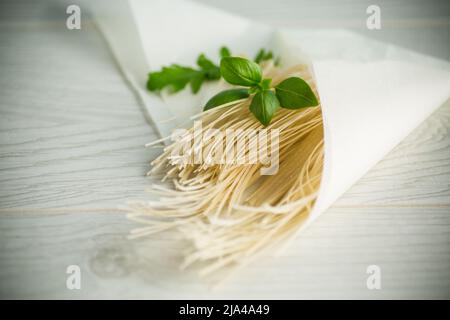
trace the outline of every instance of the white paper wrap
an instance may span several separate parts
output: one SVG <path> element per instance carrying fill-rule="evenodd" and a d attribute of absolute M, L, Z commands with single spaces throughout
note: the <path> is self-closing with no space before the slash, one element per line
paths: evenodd
<path fill-rule="evenodd" d="M 325 150 L 324 169 L 321 186 L 316 204 L 305 226 L 316 218 L 388 152 L 450 97 L 450 67 L 447 62 L 420 55 L 394 46 L 376 42 L 344 30 L 276 30 L 224 12 L 186 1 L 151 0 L 114 1 L 97 2 L 93 10 L 101 30 L 107 39 L 125 76 L 139 94 L 161 135 L 169 135 L 172 129 L 184 124 L 190 116 L 200 111 L 204 103 L 218 89 L 216 84 L 208 84 L 195 96 L 187 89 L 175 95 L 161 98 L 145 90 L 147 72 L 174 63 L 193 65 L 198 54 L 202 52 L 218 61 L 218 49 L 226 44 L 233 52 L 253 56 L 261 47 L 270 48 L 280 57 L 284 65 L 306 62 L 311 63 L 317 85 L 322 107 L 325 135 Z"/>

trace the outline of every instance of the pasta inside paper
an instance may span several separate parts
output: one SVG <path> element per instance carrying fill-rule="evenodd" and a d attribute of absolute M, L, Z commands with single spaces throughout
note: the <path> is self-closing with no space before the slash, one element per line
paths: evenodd
<path fill-rule="evenodd" d="M 324 169 L 318 198 L 305 226 L 316 218 L 387 153 L 450 97 L 450 68 L 447 62 L 420 55 L 391 45 L 376 42 L 344 30 L 306 30 L 282 29 L 276 30 L 224 12 L 186 1 L 155 1 L 132 0 L 121 2 L 122 10 L 113 11 L 106 8 L 111 4 L 99 2 L 93 11 L 101 30 L 105 35 L 122 69 L 140 95 L 161 134 L 170 134 L 170 130 L 187 123 L 190 116 L 200 111 L 206 99 L 219 90 L 216 84 L 209 84 L 194 96 L 187 90 L 175 95 L 156 98 L 145 89 L 145 73 L 175 62 L 192 66 L 197 55 L 202 51 L 218 61 L 217 49 L 225 44 L 235 52 L 252 55 L 261 47 L 268 47 L 281 57 L 284 64 L 308 63 L 313 71 L 321 102 L 325 135 Z M 123 29 L 127 32 L 114 32 Z"/>

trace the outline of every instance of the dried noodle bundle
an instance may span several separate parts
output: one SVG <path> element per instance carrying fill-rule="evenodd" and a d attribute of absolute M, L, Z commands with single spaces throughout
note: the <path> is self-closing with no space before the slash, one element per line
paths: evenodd
<path fill-rule="evenodd" d="M 310 212 L 317 196 L 320 184 L 323 164 L 323 132 L 321 110 L 319 106 L 297 110 L 279 109 L 267 129 L 279 129 L 279 171 L 274 175 L 260 175 L 261 163 L 237 164 L 184 163 L 174 156 L 182 147 L 181 142 L 177 141 L 165 148 L 163 153 L 151 163 L 153 167 L 149 174 L 163 173 L 164 179 L 173 180 L 174 189 L 156 185 L 152 186 L 150 191 L 160 196 L 160 200 L 131 204 L 129 218 L 146 225 L 132 231 L 131 237 L 140 237 L 173 228 L 178 230 L 193 243 L 191 251 L 187 252 L 182 268 L 197 262 L 202 262 L 201 275 L 207 275 L 220 269 L 245 265 L 258 254 L 291 238 Z M 223 131 L 227 129 L 261 129 L 262 125 L 249 111 L 250 99 L 243 99 L 204 112 L 199 115 L 203 131 L 213 128 Z M 305 79 L 318 97 L 309 68 L 305 65 L 297 65 L 285 70 L 275 67 L 271 60 L 263 65 L 264 77 L 271 77 L 274 86 L 287 77 L 296 76 Z M 218 143 L 213 139 L 208 139 L 200 145 L 193 143 L 186 153 L 194 155 L 201 149 L 204 155 L 211 151 L 212 143 Z M 222 158 L 235 147 L 239 134 L 234 141 L 225 141 Z M 189 132 L 191 138 L 195 131 L 192 127 Z M 252 144 L 257 145 L 255 141 L 248 141 Z M 241 154 L 237 156 L 250 156 L 247 154 Z"/>

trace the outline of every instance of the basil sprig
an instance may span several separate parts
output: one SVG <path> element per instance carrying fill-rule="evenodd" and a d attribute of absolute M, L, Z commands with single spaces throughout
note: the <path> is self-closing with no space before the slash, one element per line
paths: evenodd
<path fill-rule="evenodd" d="M 187 84 L 190 84 L 192 93 L 197 93 L 205 81 L 219 80 L 221 76 L 220 71 L 220 67 L 213 62 L 203 54 L 200 54 L 196 61 L 198 68 L 196 69 L 189 67 L 173 64 L 167 67 L 163 67 L 161 71 L 157 71 L 149 73 L 149 77 L 147 83 L 148 90 L 153 91 L 159 91 L 167 87 L 173 93 L 177 92 L 185 88 Z M 222 58 L 230 56 L 231 54 L 228 48 L 222 47 L 220 50 L 220 57 Z"/>
<path fill-rule="evenodd" d="M 208 110 L 226 103 L 246 98 L 253 94 L 252 100 L 250 104 L 250 110 L 255 117 L 265 126 L 269 125 L 275 113 L 279 107 L 290 109 L 296 109 L 317 106 L 319 103 L 314 93 L 306 81 L 298 77 L 291 77 L 284 80 L 278 84 L 275 88 L 271 88 L 271 78 L 262 79 L 262 70 L 258 64 L 245 58 L 229 56 L 222 58 L 220 65 L 220 72 L 222 76 L 228 83 L 249 88 L 234 89 L 222 91 L 211 98 L 204 107 L 204 110 Z"/>
<path fill-rule="evenodd" d="M 220 79 L 221 75 L 220 66 L 217 65 L 203 54 L 200 54 L 196 60 L 197 68 L 195 68 L 174 64 L 164 67 L 159 71 L 150 72 L 147 84 L 148 91 L 160 91 L 163 89 L 168 88 L 171 93 L 175 93 L 183 89 L 189 84 L 191 88 L 192 93 L 197 93 L 205 81 L 211 81 Z M 261 49 L 255 57 L 255 64 L 273 58 L 272 52 Z M 219 49 L 220 58 L 230 57 L 232 52 L 225 46 Z M 253 65 L 253 69 L 257 72 L 261 71 Z M 249 72 L 241 72 L 239 74 L 246 74 Z M 229 68 L 240 67 L 234 65 Z"/>

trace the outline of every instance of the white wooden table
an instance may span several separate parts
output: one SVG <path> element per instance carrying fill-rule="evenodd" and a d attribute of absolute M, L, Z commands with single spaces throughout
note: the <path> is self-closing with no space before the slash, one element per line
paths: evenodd
<path fill-rule="evenodd" d="M 186 245 L 169 233 L 133 241 L 124 239 L 133 226 L 117 208 L 128 200 L 148 197 L 144 190 L 151 178 L 144 177 L 149 161 L 158 153 L 158 149 L 144 149 L 143 144 L 156 138 L 154 130 L 144 119 L 140 106 L 120 75 L 107 48 L 95 28 L 86 19 L 79 32 L 65 29 L 65 6 L 42 2 L 11 2 L 0 4 L 0 298 L 261 298 L 450 298 L 450 102 L 443 106 L 353 187 L 309 229 L 302 233 L 284 255 L 276 259 L 266 258 L 239 273 L 215 291 L 192 270 L 183 273 L 178 270 L 181 251 Z M 390 3 L 382 2 L 382 14 L 388 17 L 385 28 L 373 37 L 393 41 L 395 33 L 400 44 L 449 60 L 449 17 L 424 5 L 423 18 L 418 2 L 402 8 L 403 0 Z M 302 4 L 291 1 L 283 6 L 268 3 L 255 10 L 246 2 L 240 9 L 244 15 L 281 25 L 346 26 L 371 36 L 364 28 L 365 6 L 360 4 L 352 6 L 347 2 L 337 5 L 329 1 L 309 7 L 310 17 L 301 11 Z M 367 265 L 379 265 L 382 273 L 382 290 L 367 290 Z M 82 286 L 81 290 L 67 290 L 67 265 L 81 266 Z M 214 1 L 217 6 L 228 6 L 232 12 L 241 1 L 229 1 L 225 4 Z M 448 9 L 446 1 L 434 4 Z M 321 18 L 321 12 L 331 18 Z"/>

